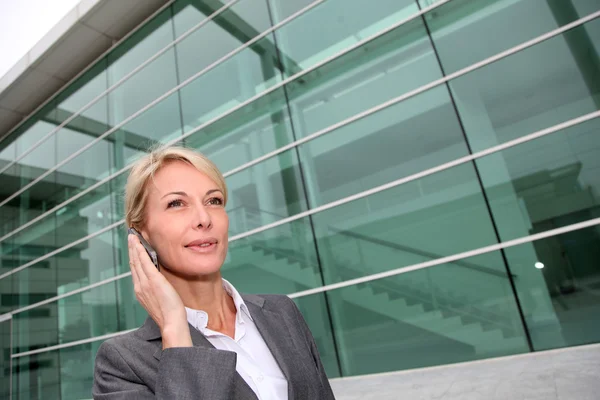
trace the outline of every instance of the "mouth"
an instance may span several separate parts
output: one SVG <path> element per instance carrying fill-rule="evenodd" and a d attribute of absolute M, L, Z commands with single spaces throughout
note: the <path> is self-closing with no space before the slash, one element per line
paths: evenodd
<path fill-rule="evenodd" d="M 209 252 L 216 248 L 218 241 L 213 238 L 204 239 L 198 240 L 188 243 L 185 247 L 195 252 L 204 253 Z"/>

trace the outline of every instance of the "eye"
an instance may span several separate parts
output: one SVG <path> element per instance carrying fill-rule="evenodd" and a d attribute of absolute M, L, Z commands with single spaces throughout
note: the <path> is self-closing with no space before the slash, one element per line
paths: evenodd
<path fill-rule="evenodd" d="M 208 200 L 208 203 L 211 205 L 219 205 L 217 206 L 223 205 L 223 199 L 222 199 L 219 197 L 213 197 Z"/>
<path fill-rule="evenodd" d="M 178 207 L 184 206 L 183 205 L 183 201 L 179 199 L 175 199 L 175 200 L 170 201 L 167 206 L 167 208 Z"/>

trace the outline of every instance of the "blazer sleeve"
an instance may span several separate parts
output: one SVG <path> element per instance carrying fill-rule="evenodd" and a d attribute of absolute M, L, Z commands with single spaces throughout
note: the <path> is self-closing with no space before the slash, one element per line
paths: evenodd
<path fill-rule="evenodd" d="M 316 343 L 312 334 L 302 314 L 293 300 L 288 298 L 291 303 L 298 322 L 299 327 L 309 343 L 310 351 L 315 363 L 323 391 L 321 398 L 335 400 L 335 398 L 320 357 Z"/>
<path fill-rule="evenodd" d="M 195 399 L 226 400 L 234 397 L 234 383 L 236 359 L 236 353 L 195 347 L 185 348 L 172 348 L 163 350 L 159 364 L 157 374 L 155 393 L 142 381 L 134 371 L 128 361 L 124 359 L 115 345 L 109 342 L 104 342 L 99 349 L 96 357 L 93 390 L 93 398 L 98 400 L 145 399 Z"/>

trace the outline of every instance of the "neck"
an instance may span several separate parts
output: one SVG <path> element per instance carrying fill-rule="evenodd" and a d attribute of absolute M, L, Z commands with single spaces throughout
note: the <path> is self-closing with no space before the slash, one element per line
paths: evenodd
<path fill-rule="evenodd" d="M 202 310 L 208 314 L 208 328 L 212 330 L 221 332 L 233 337 L 230 333 L 233 333 L 235 326 L 236 307 L 232 297 L 227 293 L 223 287 L 222 277 L 219 271 L 214 274 L 198 277 L 193 279 L 185 278 L 172 274 L 168 269 L 162 268 L 161 271 L 177 292 L 182 300 L 183 304 L 187 307 L 196 310 Z"/>

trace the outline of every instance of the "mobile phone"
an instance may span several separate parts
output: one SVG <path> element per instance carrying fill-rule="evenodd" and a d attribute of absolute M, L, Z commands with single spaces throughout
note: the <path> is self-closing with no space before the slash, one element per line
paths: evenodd
<path fill-rule="evenodd" d="M 157 254 L 155 250 L 152 247 L 135 228 L 129 228 L 128 231 L 129 234 L 133 234 L 137 236 L 142 244 L 151 260 L 157 269 L 160 271 Z"/>

